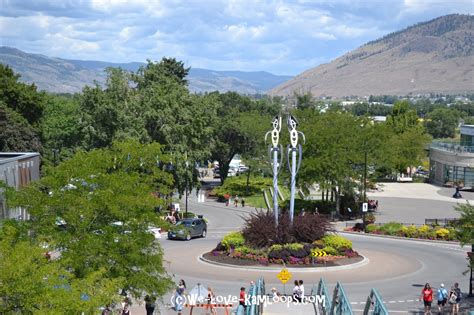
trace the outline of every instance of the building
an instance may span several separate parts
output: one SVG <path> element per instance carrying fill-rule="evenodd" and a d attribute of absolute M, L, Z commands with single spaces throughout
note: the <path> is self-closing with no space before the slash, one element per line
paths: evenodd
<path fill-rule="evenodd" d="M 461 131 L 461 138 L 459 142 L 441 142 L 433 141 L 430 147 L 430 179 L 433 183 L 448 186 L 457 186 L 474 189 L 474 125 L 462 125 L 460 129 Z"/>
<path fill-rule="evenodd" d="M 33 181 L 38 180 L 40 177 L 39 165 L 40 166 L 40 153 L 8 153 L 0 152 L 0 182 L 2 182 L 8 186 L 16 189 L 17 190 Z M 24 209 L 20 208 L 6 208 L 6 201 L 0 187 L 0 220 L 9 218 L 18 219 L 28 219 L 28 215 Z"/>

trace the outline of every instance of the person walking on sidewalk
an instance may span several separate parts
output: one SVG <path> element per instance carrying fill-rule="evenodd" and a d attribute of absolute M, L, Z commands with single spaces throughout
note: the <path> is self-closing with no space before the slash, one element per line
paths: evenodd
<path fill-rule="evenodd" d="M 449 296 L 449 302 L 452 306 L 452 314 L 459 314 L 459 305 L 461 301 L 461 291 L 458 283 L 455 283 L 453 287 L 451 288 Z"/>
<path fill-rule="evenodd" d="M 424 314 L 427 315 L 431 315 L 431 306 L 433 299 L 433 292 L 429 284 L 427 282 L 422 290 L 421 299 L 423 301 L 424 305 Z"/>
<path fill-rule="evenodd" d="M 243 197 L 241 197 L 241 206 L 244 207 L 245 207 L 245 201 Z"/>
<path fill-rule="evenodd" d="M 305 302 L 305 292 L 303 282 L 303 280 L 299 280 L 298 283 L 299 283 L 300 293 L 300 300 L 303 302 Z"/>
<path fill-rule="evenodd" d="M 234 206 L 237 207 L 238 207 L 239 199 L 238 195 L 236 195 L 234 199 Z"/>
<path fill-rule="evenodd" d="M 443 282 L 442 284 L 441 282 L 440 287 L 437 291 L 437 298 L 438 310 L 441 315 L 444 311 L 444 308 L 447 302 L 448 297 L 448 293 L 446 289 L 445 288 Z"/>

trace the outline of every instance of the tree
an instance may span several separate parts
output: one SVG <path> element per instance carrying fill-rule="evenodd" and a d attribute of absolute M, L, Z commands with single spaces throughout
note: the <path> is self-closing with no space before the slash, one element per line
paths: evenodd
<path fill-rule="evenodd" d="M 0 101 L 3 101 L 7 106 L 23 116 L 30 124 L 35 125 L 38 123 L 42 116 L 45 105 L 45 92 L 38 92 L 36 87 L 34 84 L 28 85 L 18 81 L 20 77 L 19 75 L 14 73 L 12 69 L 8 66 L 0 64 Z"/>
<path fill-rule="evenodd" d="M 71 157 L 75 149 L 81 145 L 81 138 L 80 119 L 81 117 L 79 104 L 76 99 L 57 96 L 50 96 L 42 118 L 40 125 L 42 142 L 44 146 L 44 150 L 42 156 L 42 160 L 52 161 L 60 157 L 63 159 Z"/>
<path fill-rule="evenodd" d="M 111 302 L 111 298 L 115 293 L 115 288 L 120 285 L 120 280 L 107 279 L 103 277 L 103 271 L 94 272 L 83 279 L 77 279 L 57 261 L 49 259 L 45 254 L 46 250 L 27 237 L 22 233 L 18 223 L 6 221 L 0 230 L 0 277 L 0 313 L 5 314 L 19 313 L 24 314 L 57 314 L 72 313 L 79 314 L 83 312 L 90 313 L 95 313 L 99 307 Z"/>
<path fill-rule="evenodd" d="M 295 94 L 296 98 L 296 107 L 301 110 L 312 108 L 316 108 L 314 107 L 316 106 L 312 96 L 311 92 L 309 92 L 303 95 Z"/>
<path fill-rule="evenodd" d="M 433 136 L 433 138 L 454 138 L 459 118 L 460 118 L 460 113 L 456 110 L 451 109 L 447 108 L 437 108 L 431 112 L 427 115 L 427 119 L 425 125 L 427 132 Z"/>
<path fill-rule="evenodd" d="M 270 101 L 262 104 L 262 101 L 254 102 L 249 98 L 238 94 L 234 92 L 228 92 L 224 94 L 212 93 L 211 95 L 217 96 L 220 101 L 220 105 L 217 111 L 217 119 L 214 126 L 214 145 L 211 154 L 211 158 L 219 163 L 221 182 L 224 182 L 228 173 L 230 163 L 236 154 L 240 154 L 248 159 L 253 156 L 262 154 L 257 153 L 259 147 L 263 149 L 266 147 L 263 143 L 265 133 L 269 130 L 270 123 L 272 115 L 275 115 L 280 109 L 280 104 L 275 105 Z"/>
<path fill-rule="evenodd" d="M 463 246 L 469 244 L 474 244 L 474 206 L 469 203 L 464 204 L 459 204 L 455 206 L 455 210 L 459 212 L 461 216 L 458 222 L 458 229 L 457 238 Z"/>
<path fill-rule="evenodd" d="M 151 60 L 147 60 L 147 65 L 140 67 L 134 79 L 137 82 L 139 90 L 145 88 L 150 84 L 154 82 L 162 83 L 162 80 L 166 80 L 166 78 L 170 78 L 177 83 L 184 86 L 187 85 L 187 80 L 185 79 L 189 73 L 190 68 L 184 68 L 184 62 L 178 61 L 174 58 L 169 58 L 163 57 L 160 62 L 152 62 Z"/>
<path fill-rule="evenodd" d="M 400 101 L 395 103 L 393 107 L 392 112 L 387 118 L 387 124 L 392 127 L 392 128 L 396 134 L 400 134 L 411 128 L 416 128 L 420 127 L 418 122 L 418 118 L 415 110 L 410 108 L 410 103 L 407 101 Z"/>
<path fill-rule="evenodd" d="M 33 127 L 18 113 L 8 107 L 2 102 L 0 100 L 0 151 L 5 152 L 11 151 L 14 152 L 42 152 L 42 145 L 39 136 Z"/>
<path fill-rule="evenodd" d="M 145 293 L 163 294 L 169 289 L 171 283 L 163 267 L 163 255 L 160 245 L 154 241 L 154 236 L 147 231 L 150 225 L 163 226 L 164 222 L 154 213 L 155 207 L 168 205 L 168 197 L 172 190 L 172 175 L 162 170 L 163 165 L 169 162 L 169 158 L 163 154 L 160 144 L 142 145 L 135 141 L 116 143 L 109 149 L 98 149 L 88 152 L 78 152 L 75 156 L 56 167 L 46 169 L 47 175 L 37 182 L 23 189 L 14 196 L 7 198 L 13 205 L 27 207 L 31 216 L 29 227 L 37 239 L 62 252 L 58 262 L 78 279 L 83 279 L 103 271 L 102 278 L 116 281 L 132 294 L 137 297 Z M 115 286 L 116 292 L 121 288 Z"/>
<path fill-rule="evenodd" d="M 295 114 L 296 117 L 300 117 L 301 129 L 306 136 L 307 141 L 303 148 L 304 159 L 302 165 L 298 178 L 300 187 L 302 182 L 311 184 L 318 181 L 323 189 L 329 189 L 334 193 L 336 201 L 336 209 L 339 214 L 341 198 L 344 189 L 350 191 L 348 185 L 356 174 L 356 170 L 353 165 L 359 162 L 360 157 L 357 137 L 360 133 L 360 126 L 356 118 L 349 113 L 332 111 L 322 114 L 309 110 Z"/>

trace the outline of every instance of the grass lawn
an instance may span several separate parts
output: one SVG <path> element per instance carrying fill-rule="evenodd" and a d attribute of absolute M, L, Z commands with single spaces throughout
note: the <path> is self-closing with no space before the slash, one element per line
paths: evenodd
<path fill-rule="evenodd" d="M 262 193 L 255 194 L 251 196 L 245 197 L 246 205 L 257 208 L 261 208 L 266 209 L 266 206 L 263 195 L 263 191 Z M 290 192 L 288 188 L 280 186 L 279 188 L 281 193 L 287 201 L 290 197 Z M 267 195 L 271 204 L 271 207 L 273 207 L 273 200 L 271 195 L 269 191 L 267 191 Z M 300 199 L 298 195 L 294 198 L 296 199 Z"/>

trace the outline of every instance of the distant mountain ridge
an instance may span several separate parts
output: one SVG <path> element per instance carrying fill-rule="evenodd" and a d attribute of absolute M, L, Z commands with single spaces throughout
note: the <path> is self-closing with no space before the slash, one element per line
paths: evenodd
<path fill-rule="evenodd" d="M 112 63 L 100 61 L 78 60 L 71 60 L 46 56 L 38 54 L 27 53 L 17 49 L 3 46 L 0 50 L 0 63 L 9 65 L 13 70 L 21 75 L 21 80 L 30 83 L 35 83 L 40 90 L 58 93 L 73 93 L 80 92 L 85 85 L 93 85 L 95 81 L 104 84 L 106 77 L 104 70 L 108 67 L 120 67 L 126 70 L 135 71 L 144 63 L 135 62 L 127 63 Z M 233 91 L 244 94 L 251 94 L 264 93 L 268 90 L 292 78 L 291 76 L 281 76 L 262 71 L 256 72 L 230 71 L 219 71 L 196 68 L 191 68 L 188 78 L 189 88 L 192 92 Z"/>
<path fill-rule="evenodd" d="M 435 93 L 457 94 L 474 92 L 474 16 L 453 14 L 444 16 L 411 26 L 403 30 L 392 33 L 374 41 L 368 43 L 330 62 L 308 70 L 290 80 L 271 90 L 270 94 L 285 96 L 310 92 L 315 96 L 336 96 L 401 95 Z"/>

